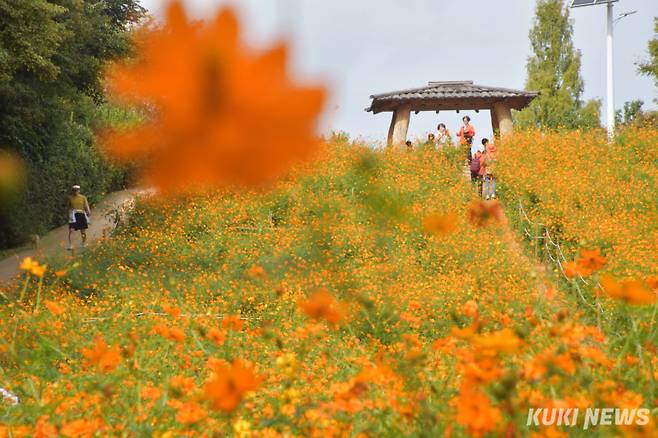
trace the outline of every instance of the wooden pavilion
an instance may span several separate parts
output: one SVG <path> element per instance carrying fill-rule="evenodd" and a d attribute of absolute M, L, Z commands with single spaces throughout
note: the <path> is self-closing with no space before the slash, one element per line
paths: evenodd
<path fill-rule="evenodd" d="M 376 113 L 391 111 L 393 114 L 388 134 L 388 144 L 395 144 L 406 142 L 411 111 L 417 113 L 421 111 L 438 111 L 465 110 L 490 110 L 493 131 L 503 136 L 513 133 L 512 109 L 520 110 L 528 105 L 539 93 L 533 92 L 477 85 L 470 81 L 447 81 L 443 82 L 430 82 L 424 87 L 371 95 L 372 103 L 365 111 Z"/>

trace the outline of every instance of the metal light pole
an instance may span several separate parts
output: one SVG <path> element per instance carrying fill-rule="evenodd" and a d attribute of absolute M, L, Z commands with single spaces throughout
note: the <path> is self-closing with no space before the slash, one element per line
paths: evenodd
<path fill-rule="evenodd" d="M 613 21 L 613 3 L 611 2 L 607 4 L 607 76 L 607 112 L 606 122 L 608 137 L 611 141 L 614 137 L 615 123 L 614 89 L 614 74 L 613 51 L 613 29 L 614 25 Z"/>
<path fill-rule="evenodd" d="M 606 71 L 607 104 L 606 109 L 606 126 L 609 140 L 614 139 L 615 121 L 614 90 L 614 81 L 613 40 L 614 24 L 621 19 L 638 11 L 633 11 L 623 14 L 615 20 L 613 17 L 613 3 L 620 0 L 571 0 L 571 8 L 599 5 L 605 3 L 607 7 L 607 31 L 606 44 L 607 48 Z"/>

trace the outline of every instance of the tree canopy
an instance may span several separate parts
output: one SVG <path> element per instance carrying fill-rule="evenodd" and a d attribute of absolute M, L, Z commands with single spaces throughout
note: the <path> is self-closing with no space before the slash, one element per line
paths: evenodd
<path fill-rule="evenodd" d="M 645 75 L 649 76 L 653 78 L 657 87 L 658 87 L 658 17 L 654 17 L 654 29 L 655 33 L 654 38 L 649 41 L 648 44 L 649 59 L 646 61 L 638 65 L 639 72 Z"/>
<path fill-rule="evenodd" d="M 580 52 L 575 49 L 572 41 L 573 27 L 569 17 L 569 10 L 562 0 L 538 0 L 534 24 L 529 34 L 533 55 L 528 59 L 526 89 L 541 92 L 539 96 L 527 108 L 516 114 L 516 123 L 522 127 L 573 128 L 599 126 L 599 116 L 600 102 L 595 100 L 583 103 L 581 99 L 584 88 L 584 83 L 580 75 L 581 59 Z"/>

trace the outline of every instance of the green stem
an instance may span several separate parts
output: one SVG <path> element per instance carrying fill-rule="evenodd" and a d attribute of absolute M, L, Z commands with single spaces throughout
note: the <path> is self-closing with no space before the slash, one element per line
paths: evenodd
<path fill-rule="evenodd" d="M 43 277 L 40 277 L 40 279 L 38 285 L 36 300 L 34 311 L 36 313 L 38 310 L 40 304 L 41 298 L 41 294 L 43 282 Z"/>
<path fill-rule="evenodd" d="M 26 277 L 22 288 L 19 297 L 19 301 L 18 299 L 19 304 L 22 303 L 27 287 L 28 283 L 30 279 L 30 274 L 28 273 L 26 273 Z"/>

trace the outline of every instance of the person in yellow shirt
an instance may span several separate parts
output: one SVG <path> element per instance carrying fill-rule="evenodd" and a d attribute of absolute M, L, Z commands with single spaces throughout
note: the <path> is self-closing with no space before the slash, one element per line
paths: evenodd
<path fill-rule="evenodd" d="M 72 233 L 75 231 L 81 231 L 82 247 L 86 246 L 86 230 L 89 224 L 89 217 L 91 213 L 89 205 L 86 197 L 80 193 L 81 189 L 79 185 L 74 185 L 72 188 L 73 192 L 68 201 L 69 230 L 68 239 L 69 244 L 68 249 L 73 250 L 72 239 Z"/>

